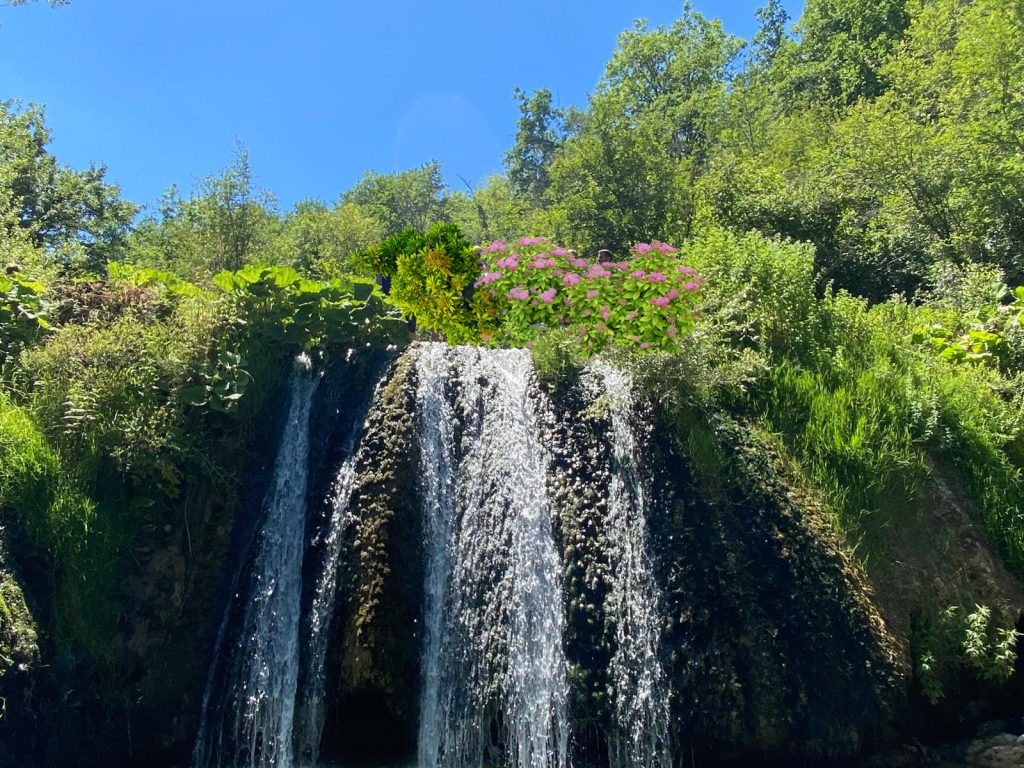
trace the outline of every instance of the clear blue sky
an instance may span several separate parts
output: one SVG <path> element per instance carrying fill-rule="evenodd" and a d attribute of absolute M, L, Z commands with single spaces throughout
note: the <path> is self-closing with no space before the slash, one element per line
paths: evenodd
<path fill-rule="evenodd" d="M 0 98 L 44 104 L 53 136 L 52 149 L 62 162 L 78 167 L 101 162 L 128 199 L 151 204 L 172 182 L 185 189 L 231 162 L 236 137 L 246 144 L 259 185 L 272 191 L 285 209 L 304 197 L 333 201 L 368 168 L 385 174 L 438 159 L 450 184 L 461 186 L 460 175 L 474 184 L 501 168 L 502 154 L 512 143 L 518 111 L 511 94 L 516 84 L 528 91 L 548 86 L 562 105 L 584 105 L 616 43 L 616 36 L 639 16 L 661 25 L 678 17 L 682 4 L 676 0 L 527 0 L 520 2 L 445 2 L 369 0 L 250 0 L 78 0 L 55 10 L 44 1 L 19 7 L 0 7 Z M 748 39 L 755 28 L 754 11 L 765 0 L 697 0 L 695 7 L 707 16 L 721 18 L 729 32 Z M 786 0 L 791 16 L 798 16 L 803 0 Z"/>

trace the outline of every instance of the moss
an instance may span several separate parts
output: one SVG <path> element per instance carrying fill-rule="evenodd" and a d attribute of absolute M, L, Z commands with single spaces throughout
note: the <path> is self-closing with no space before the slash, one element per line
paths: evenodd
<path fill-rule="evenodd" d="M 33 725 L 34 715 L 32 701 L 39 659 L 39 640 L 37 622 L 30 609 L 19 581 L 6 567 L 3 548 L 0 542 L 0 765 L 22 764 L 18 756 L 30 754 L 37 747 Z"/>
<path fill-rule="evenodd" d="M 611 426 L 605 409 L 590 407 L 575 365 L 553 368 L 540 382 L 555 406 L 546 413 L 544 442 L 551 452 L 551 470 L 548 474 L 548 493 L 555 513 L 557 542 L 561 551 L 566 619 L 564 644 L 570 668 L 570 719 L 573 729 L 574 762 L 594 762 L 606 751 L 604 739 L 611 721 L 607 668 L 614 651 L 614 627 L 609 622 L 603 606 L 611 585 L 606 529 L 608 492 L 610 481 L 610 446 L 605 437 Z"/>
<path fill-rule="evenodd" d="M 38 643 L 37 628 L 20 587 L 11 574 L 0 571 L 0 690 L 2 690 L 2 680 L 13 671 L 26 671 L 36 661 L 38 654 Z"/>
<path fill-rule="evenodd" d="M 368 417 L 358 455 L 352 509 L 357 510 L 341 592 L 341 661 L 334 706 L 329 710 L 327 732 L 333 743 L 325 745 L 325 757 L 334 749 L 349 753 L 377 749 L 383 754 L 411 751 L 417 717 L 420 647 L 417 627 L 422 626 L 422 528 L 417 480 L 419 463 L 414 431 L 415 379 L 415 353 L 405 354 L 395 365 L 387 384 L 381 389 Z M 374 741 L 371 734 L 354 726 L 365 719 L 358 712 L 372 701 L 380 717 L 403 725 Z"/>
<path fill-rule="evenodd" d="M 851 755 L 885 735 L 897 710 L 907 665 L 875 606 L 866 579 L 841 546 L 814 495 L 786 481 L 780 456 L 752 425 L 678 406 L 665 412 L 671 428 L 659 429 L 661 504 L 667 513 L 652 520 L 652 541 L 656 542 L 673 626 L 670 631 L 677 737 L 698 751 L 829 756 Z"/>

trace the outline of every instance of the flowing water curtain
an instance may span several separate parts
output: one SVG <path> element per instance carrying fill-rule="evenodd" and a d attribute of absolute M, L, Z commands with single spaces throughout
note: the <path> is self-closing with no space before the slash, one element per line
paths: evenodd
<path fill-rule="evenodd" d="M 299 356 L 290 381 L 290 404 L 274 468 L 272 481 L 264 504 L 265 517 L 257 539 L 257 550 L 251 566 L 251 589 L 247 599 L 240 637 L 231 651 L 233 656 L 221 703 L 213 701 L 209 690 L 205 698 L 201 725 L 193 756 L 194 768 L 290 768 L 293 763 L 293 725 L 299 665 L 299 639 L 309 445 L 309 414 L 319 378 L 314 375 L 309 357 Z"/>
<path fill-rule="evenodd" d="M 647 521 L 651 512 L 649 483 L 639 463 L 642 442 L 635 429 L 639 419 L 631 381 L 627 374 L 598 358 L 589 365 L 590 390 L 605 399 L 609 414 L 612 464 L 608 497 L 607 544 L 612 580 L 606 603 L 606 615 L 613 624 L 616 647 L 609 665 L 610 690 L 615 720 L 609 739 L 609 762 L 612 768 L 671 768 L 671 757 L 669 738 L 670 702 L 666 675 L 659 656 L 662 624 L 661 603 L 648 546 Z"/>
<path fill-rule="evenodd" d="M 548 459 L 539 433 L 537 409 L 545 406 L 534 384 L 529 353 L 524 350 L 488 350 L 425 345 L 418 361 L 418 434 L 421 447 L 427 508 L 426 545 L 428 573 L 425 591 L 427 638 L 424 649 L 419 761 L 421 768 L 471 768 L 497 760 L 517 767 L 565 768 L 568 750 L 567 665 L 563 647 L 564 622 L 560 563 L 553 536 L 551 510 L 546 494 Z M 456 380 L 457 394 L 450 398 L 445 384 Z"/>
<path fill-rule="evenodd" d="M 345 458 L 336 475 L 330 491 L 330 518 L 322 533 L 323 554 L 316 577 L 309 617 L 306 623 L 302 646 L 304 661 L 300 677 L 300 694 L 297 698 L 294 729 L 296 758 L 302 765 L 317 766 L 326 712 L 326 684 L 325 665 L 331 625 L 335 612 L 338 571 L 343 539 L 356 518 L 350 505 L 356 483 L 357 448 L 365 425 L 365 418 L 357 418 L 354 423 L 344 447 Z M 388 378 L 386 374 L 378 380 L 370 401 L 371 409 Z"/>
<path fill-rule="evenodd" d="M 453 707 L 451 687 L 442 690 L 441 671 L 442 653 L 451 652 L 451 641 L 445 633 L 445 598 L 449 584 L 451 556 L 449 548 L 455 516 L 454 507 L 455 418 L 444 387 L 453 372 L 445 346 L 432 344 L 424 347 L 417 362 L 417 420 L 423 483 L 423 510 L 426 557 L 424 600 L 424 639 L 418 756 L 419 766 L 433 766 L 437 762 L 442 742 L 451 740 L 444 728 L 447 720 L 445 713 Z"/>

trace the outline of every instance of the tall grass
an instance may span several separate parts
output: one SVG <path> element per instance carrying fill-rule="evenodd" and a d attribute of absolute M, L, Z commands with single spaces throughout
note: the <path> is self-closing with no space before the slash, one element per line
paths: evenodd
<path fill-rule="evenodd" d="M 13 403 L 7 395 L 0 391 L 0 515 L 11 516 L 22 526 L 32 542 L 59 558 L 68 559 L 80 550 L 95 515 L 95 508 L 92 502 L 75 488 L 73 475 L 63 467 L 59 455 L 48 443 L 42 432 L 25 411 Z"/>
<path fill-rule="evenodd" d="M 963 321 L 964 311 L 957 303 L 934 300 L 916 306 L 896 299 L 869 307 L 866 302 L 815 283 L 812 252 L 806 246 L 713 229 L 686 245 L 685 256 L 706 278 L 706 302 L 692 351 L 698 353 L 701 330 L 711 328 L 726 343 L 755 350 L 765 360 L 764 371 L 740 406 L 775 432 L 825 495 L 845 536 L 869 550 L 883 545 L 887 517 L 915 507 L 928 481 L 928 455 L 956 471 L 988 532 L 1013 570 L 1024 576 L 1024 394 L 1024 373 L 999 368 L 993 361 L 976 364 L 952 362 L 941 358 L 930 346 L 911 343 L 914 328 L 941 320 L 951 326 Z"/>

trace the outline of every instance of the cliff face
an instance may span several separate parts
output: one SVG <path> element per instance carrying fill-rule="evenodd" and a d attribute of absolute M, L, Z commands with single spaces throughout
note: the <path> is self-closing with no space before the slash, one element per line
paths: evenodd
<path fill-rule="evenodd" d="M 658 659 L 671 692 L 669 734 L 677 754 L 786 760 L 848 758 L 939 715 L 919 705 L 912 641 L 921 617 L 935 604 L 989 605 L 1005 627 L 1024 610 L 1024 591 L 987 542 L 967 500 L 938 465 L 918 508 L 891 522 L 891 557 L 859 564 L 835 534 L 826 510 L 774 440 L 755 423 L 651 401 L 638 394 L 632 426 L 637 439 L 636 462 L 645 484 L 647 545 L 656 591 Z M 124 698 L 67 705 L 59 694 L 90 682 L 73 659 L 55 658 L 46 641 L 54 620 L 45 610 L 30 612 L 15 571 L 0 564 L 0 693 L 7 706 L 0 719 L 0 765 L 183 765 L 190 759 L 217 630 L 240 606 L 244 568 L 276 446 L 267 441 L 250 470 L 243 494 L 227 498 L 198 483 L 186 490 L 184 515 L 140 536 L 137 568 L 118 588 L 122 631 L 109 642 L 123 660 L 118 679 L 103 683 Z M 396 761 L 415 755 L 424 636 L 424 493 L 417 423 L 417 357 L 423 350 L 414 346 L 399 357 L 372 350 L 328 368 L 312 410 L 307 561 L 316 562 L 321 528 L 330 515 L 330 492 L 339 464 L 358 438 L 350 523 L 345 529 L 327 659 L 327 714 L 321 756 Z M 615 718 L 609 669 L 618 646 L 612 591 L 617 573 L 609 508 L 615 465 L 611 403 L 575 370 L 531 384 L 541 441 L 548 451 L 547 489 L 562 573 L 572 758 L 577 764 L 599 763 L 607 753 Z M 28 593 L 46 606 L 46 582 L 28 571 Z M 466 383 L 454 377 L 443 389 L 453 403 Z M 456 416 L 455 442 L 463 440 L 465 418 Z M 276 416 L 269 413 L 265 431 L 273 435 Z"/>
<path fill-rule="evenodd" d="M 788 481 L 782 459 L 753 427 L 724 419 L 709 422 L 660 412 L 654 403 L 642 403 L 642 466 L 650 481 L 652 501 L 647 522 L 662 604 L 662 659 L 672 686 L 672 736 L 679 746 L 713 754 L 849 755 L 892 734 L 900 714 L 909 670 L 905 639 L 892 635 L 867 580 L 838 541 L 812 494 Z M 372 410 L 362 446 L 348 587 L 338 595 L 346 606 L 337 641 L 342 649 L 333 726 L 341 754 L 351 747 L 365 754 L 410 754 L 415 727 L 422 617 L 422 546 L 414 407 L 415 349 L 402 360 Z M 608 410 L 572 380 L 547 386 L 551 406 L 543 422 L 543 441 L 552 451 L 548 493 L 556 512 L 556 537 L 562 557 L 574 750 L 582 760 L 597 759 L 606 749 L 610 716 L 607 669 L 615 648 L 615 623 L 606 607 L 613 572 L 608 556 L 608 491 L 611 468 Z M 367 728 L 371 714 L 387 727 Z"/>
<path fill-rule="evenodd" d="M 0 542 L 0 765 L 13 764 L 16 755 L 32 748 L 34 724 L 32 715 L 33 671 L 39 660 L 39 647 L 36 621 L 28 606 L 20 581 L 9 568 L 5 549 Z"/>

